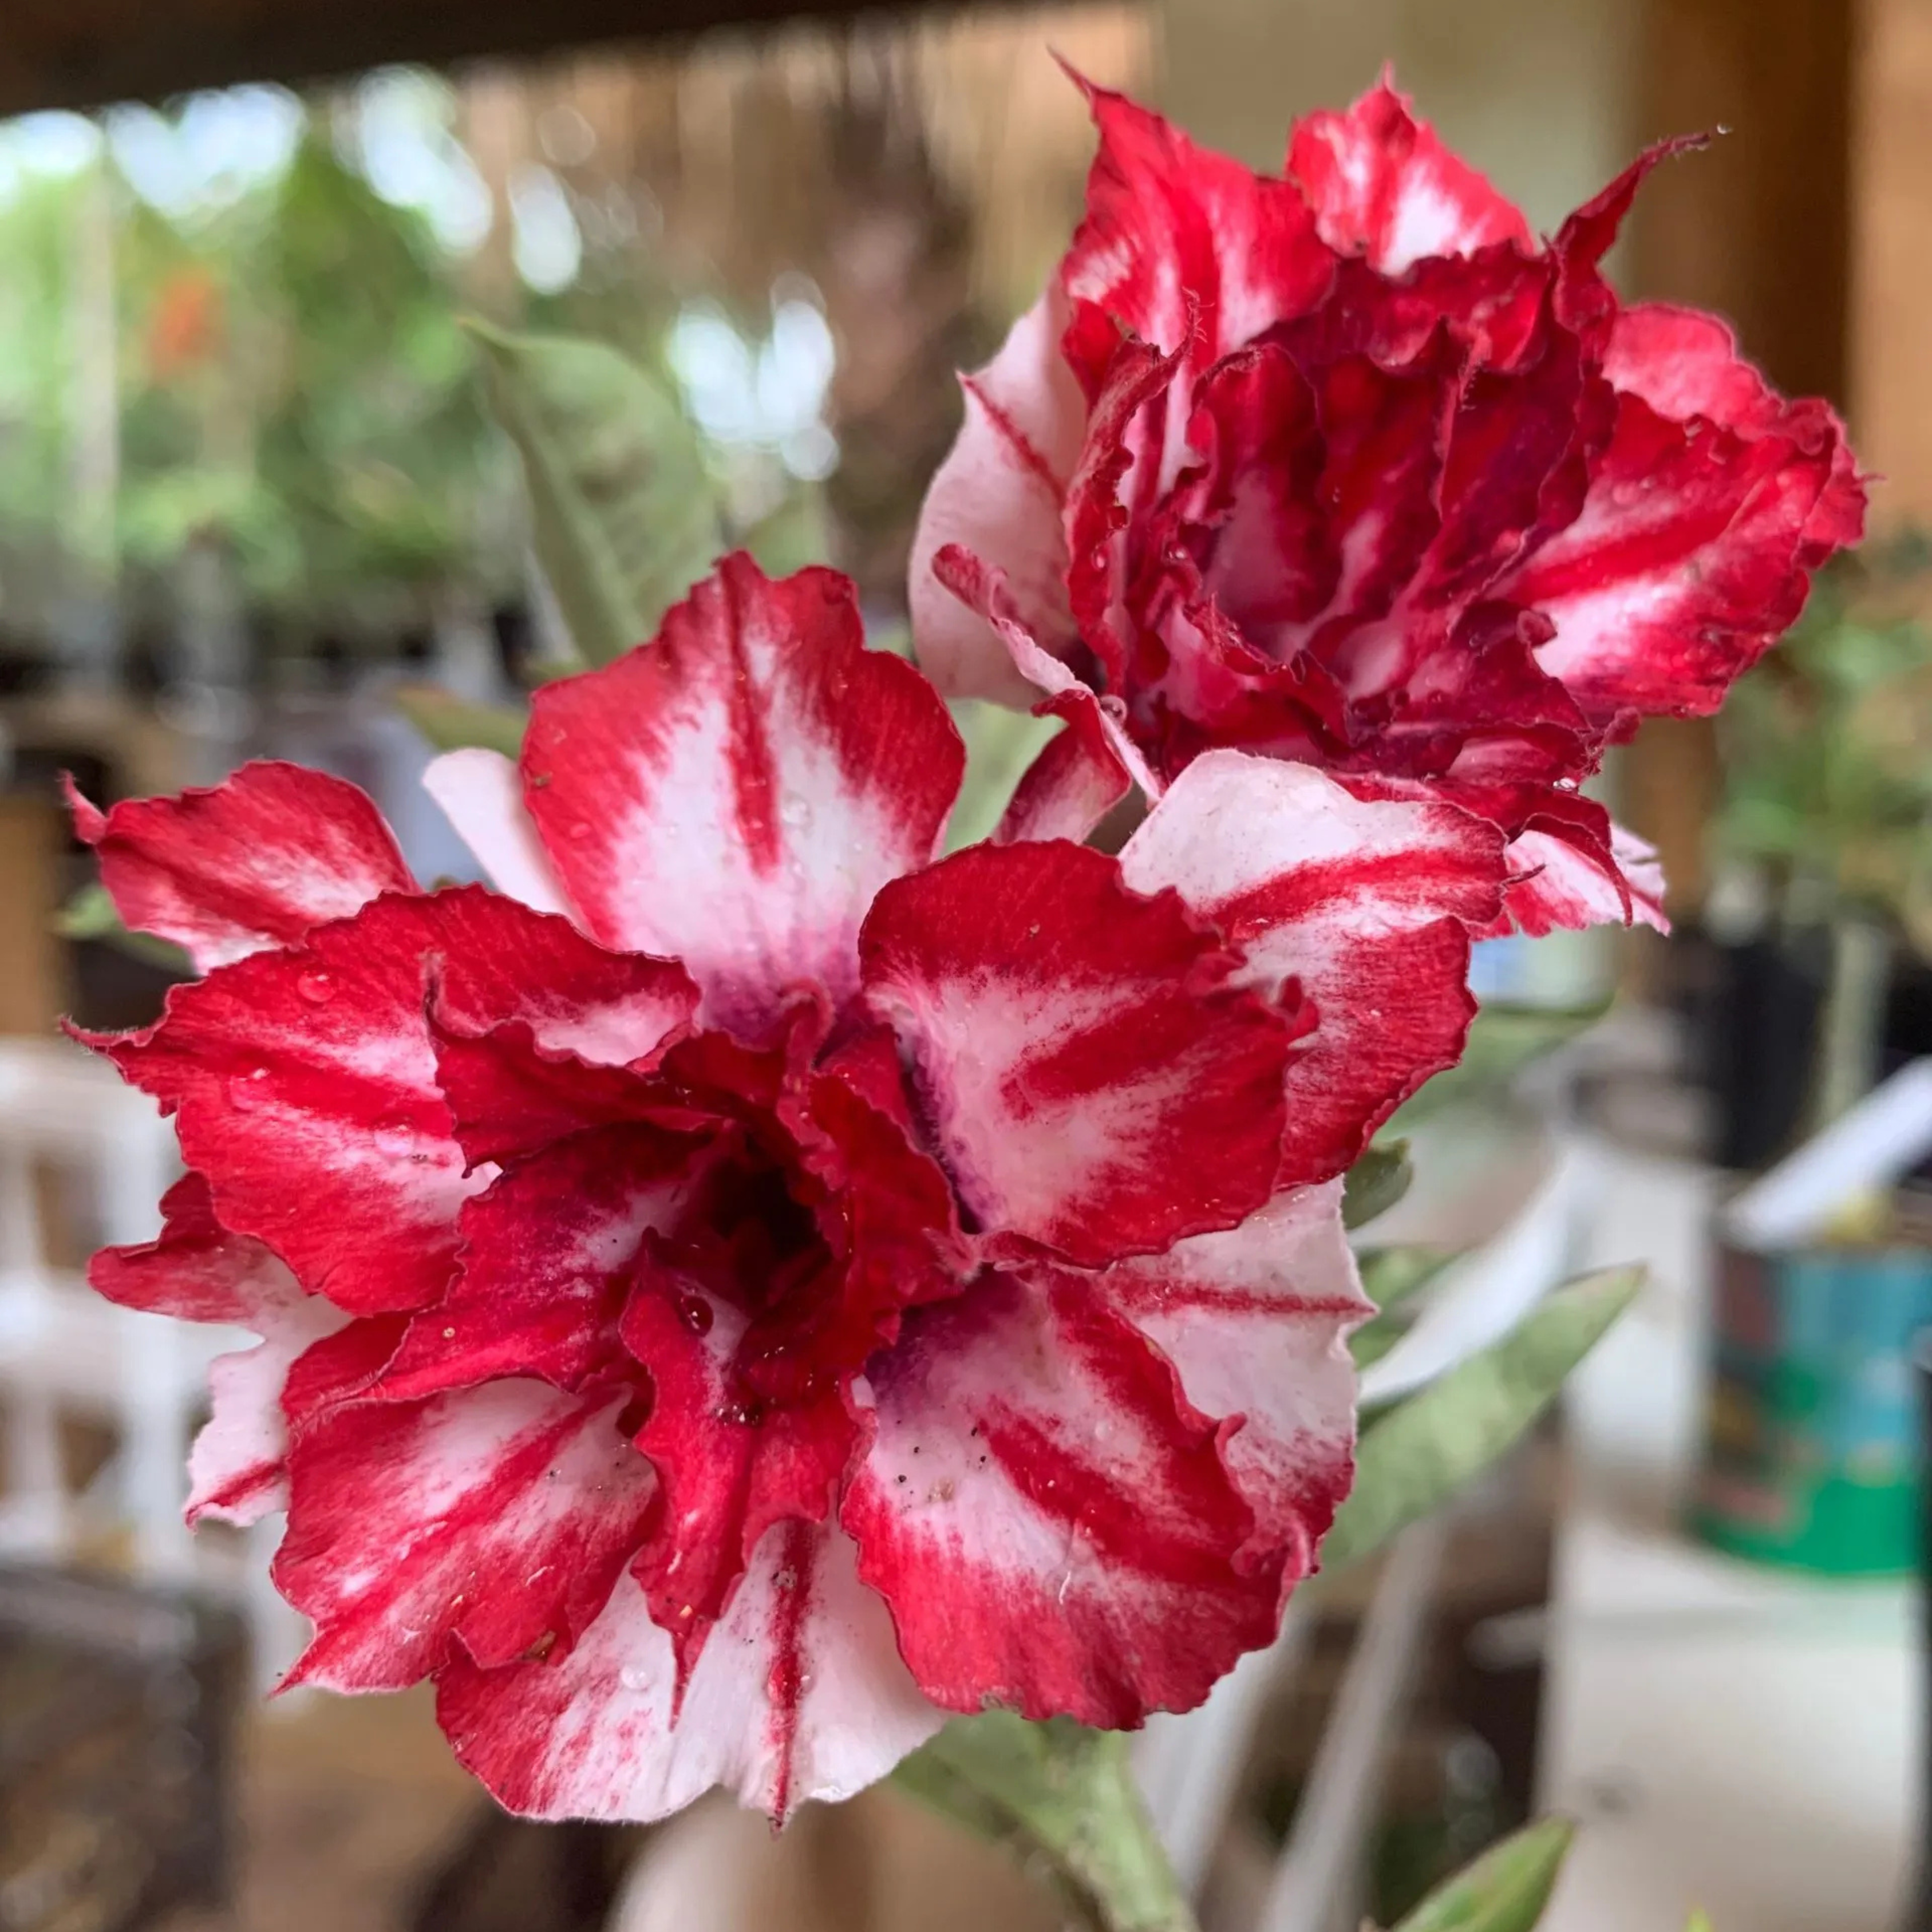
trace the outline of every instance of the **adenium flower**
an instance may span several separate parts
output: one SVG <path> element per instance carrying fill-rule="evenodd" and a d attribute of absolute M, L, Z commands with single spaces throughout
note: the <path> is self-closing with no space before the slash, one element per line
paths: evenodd
<path fill-rule="evenodd" d="M 1470 928 L 1496 916 L 1507 868 L 1494 828 L 1432 802 L 1364 802 L 1316 770 L 1220 753 L 1197 759 L 1118 860 L 1076 844 L 1095 814 L 1083 759 L 1050 746 L 996 842 L 938 858 L 964 754 L 940 698 L 909 664 L 866 649 L 850 585 L 820 569 L 774 584 L 734 556 L 625 659 L 538 692 L 520 764 L 475 749 L 439 760 L 428 781 L 496 885 L 420 890 L 371 802 L 333 777 L 271 763 L 177 799 L 74 808 L 125 921 L 186 946 L 206 976 L 173 991 L 154 1027 L 94 1042 L 174 1118 L 185 1166 L 156 1241 L 97 1257 L 96 1286 L 126 1305 L 253 1329 L 260 1346 L 215 1365 L 212 1418 L 194 1448 L 190 1514 L 247 1522 L 286 1504 L 275 1581 L 315 1627 L 292 1679 L 356 1692 L 436 1680 L 439 1718 L 461 1760 L 516 1811 L 646 1820 L 721 1784 L 776 1814 L 874 1780 L 953 1713 L 996 1704 L 1115 1727 L 1198 1702 L 1241 1652 L 1268 1642 L 1352 1476 L 1353 1380 L 1343 1337 L 1366 1310 L 1340 1224 L 1340 1175 L 1394 1104 L 1460 1049 Z"/>
<path fill-rule="evenodd" d="M 1159 117 L 1102 88 L 1088 88 L 1100 136 L 1084 220 L 1048 290 L 966 388 L 964 424 L 924 505 L 910 586 L 919 662 L 945 692 L 992 697 L 1082 721 L 1094 788 L 1120 796 L 1134 779 L 1154 797 L 1209 748 L 1232 746 L 1328 768 L 1359 794 L 1450 799 L 1500 826 L 1513 840 L 1510 922 L 1532 933 L 1616 919 L 1664 924 L 1655 857 L 1576 788 L 1644 715 L 1706 713 L 1798 613 L 1812 571 L 1862 532 L 1864 490 L 1840 422 L 1826 404 L 1774 393 L 1714 317 L 1664 304 L 1621 304 L 1598 269 L 1643 175 L 1679 142 L 1652 150 L 1539 247 L 1520 213 L 1441 142 L 1384 81 L 1346 112 L 1314 114 L 1294 128 L 1284 176 L 1264 176 L 1196 146 Z"/>

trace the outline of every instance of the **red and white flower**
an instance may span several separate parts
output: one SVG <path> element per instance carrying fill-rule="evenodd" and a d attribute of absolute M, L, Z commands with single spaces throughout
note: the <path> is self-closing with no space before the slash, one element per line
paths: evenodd
<path fill-rule="evenodd" d="M 942 688 L 1083 717 L 1096 752 L 1089 782 L 1118 796 L 1133 778 L 1156 795 L 1208 748 L 1232 746 L 1328 768 L 1360 793 L 1451 798 L 1499 825 L 1515 842 L 1510 918 L 1528 932 L 1633 917 L 1663 924 L 1654 857 L 1576 788 L 1643 715 L 1706 713 L 1798 613 L 1812 571 L 1862 532 L 1864 493 L 1840 422 L 1825 404 L 1775 394 L 1714 318 L 1666 304 L 1622 305 L 1598 269 L 1642 176 L 1672 148 L 1654 148 L 1538 247 L 1521 214 L 1438 140 L 1385 82 L 1345 112 L 1312 115 L 1293 130 L 1285 176 L 1267 177 L 1196 146 L 1159 117 L 1102 88 L 1088 88 L 1100 134 L 1084 220 L 1052 285 L 988 367 L 965 380 L 965 424 L 926 499 L 910 586 L 919 661 Z"/>
<path fill-rule="evenodd" d="M 774 1812 L 862 1786 L 956 1712 L 994 1703 L 1117 1726 L 1197 1702 L 1242 1652 L 1268 1642 L 1351 1478 L 1354 1381 L 1342 1338 L 1366 1310 L 1340 1228 L 1339 1177 L 1390 1108 L 1461 1047 L 1469 929 L 1496 916 L 1507 868 L 1495 829 L 1432 801 L 1364 802 L 1314 770 L 1213 752 L 1193 763 L 1118 860 L 1032 829 L 1084 836 L 1098 808 L 1078 730 L 1049 747 L 998 842 L 936 860 L 963 758 L 940 698 L 910 665 L 865 649 L 850 586 L 824 570 L 773 584 L 734 557 L 626 659 L 538 692 L 520 765 L 478 750 L 440 760 L 430 783 L 499 886 L 420 891 L 362 794 L 320 773 L 257 764 L 211 791 L 76 814 L 125 919 L 188 946 L 206 976 L 174 991 L 155 1027 L 95 1042 L 173 1115 L 187 1168 L 156 1243 L 97 1259 L 101 1291 L 140 1308 L 253 1327 L 262 1347 L 218 1365 L 191 1507 L 247 1521 L 286 1501 L 276 1581 L 316 1626 L 296 1678 L 354 1691 L 436 1679 L 440 1719 L 460 1757 L 515 1810 L 648 1819 L 721 1784 Z"/>

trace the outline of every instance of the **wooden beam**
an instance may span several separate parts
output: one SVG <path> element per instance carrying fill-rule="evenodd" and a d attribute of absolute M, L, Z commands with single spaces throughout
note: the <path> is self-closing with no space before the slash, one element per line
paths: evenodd
<path fill-rule="evenodd" d="M 1854 256 L 1851 385 L 1852 427 L 1860 458 L 1883 479 L 1872 492 L 1874 524 L 1932 529 L 1932 353 L 1928 353 L 1928 315 L 1932 314 L 1932 13 L 1918 0 L 1863 0 L 1856 79 Z"/>
<path fill-rule="evenodd" d="M 251 81 L 314 82 L 399 62 L 442 66 L 482 58 L 529 57 L 597 43 L 674 40 L 719 26 L 769 25 L 798 17 L 850 18 L 878 8 L 878 0 L 0 0 L 0 116 L 46 108 L 90 108 L 125 99 L 155 100 L 186 92 Z"/>

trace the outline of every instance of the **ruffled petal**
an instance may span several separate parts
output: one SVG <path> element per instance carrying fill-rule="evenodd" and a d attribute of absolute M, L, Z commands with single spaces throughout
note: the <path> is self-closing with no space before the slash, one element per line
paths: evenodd
<path fill-rule="evenodd" d="M 1556 625 L 1556 637 L 1538 653 L 1544 670 L 1561 680 L 1599 729 L 1618 730 L 1631 714 L 1704 715 L 1718 708 L 1730 686 L 1796 619 L 1821 554 L 1855 536 L 1862 526 L 1862 492 L 1841 476 L 1842 440 L 1833 419 L 1796 410 L 1790 422 L 1757 436 L 1743 436 L 1697 417 L 1676 422 L 1629 394 L 1619 396 L 1615 435 L 1596 466 L 1580 514 L 1498 586 L 1499 594 L 1543 611 Z"/>
<path fill-rule="evenodd" d="M 1468 255 L 1496 243 L 1512 243 L 1528 251 L 1535 239 L 1522 214 L 1475 170 L 1446 148 L 1429 124 L 1414 118 L 1410 99 L 1394 89 L 1386 76 L 1344 112 L 1313 112 L 1297 124 L 1290 137 L 1288 171 L 1309 198 L 1322 238 L 1338 252 L 1364 254 L 1374 268 L 1394 278 L 1424 257 Z"/>
<path fill-rule="evenodd" d="M 376 1385 L 387 1400 L 416 1397 L 506 1376 L 524 1375 L 572 1389 L 622 1354 L 617 1326 L 646 1233 L 670 1226 L 691 1196 L 692 1142 L 652 1126 L 633 1125 L 578 1133 L 517 1163 L 464 1206 L 460 1227 L 464 1246 L 460 1272 L 439 1303 L 416 1316 Z"/>
<path fill-rule="evenodd" d="M 1336 257 L 1319 238 L 1308 202 L 1294 182 L 1258 175 L 1234 160 L 1198 147 L 1162 118 L 1112 91 L 1084 83 L 1100 137 L 1088 180 L 1086 212 L 1061 271 L 1065 290 L 1166 354 L 1183 356 L 1182 370 L 1169 392 L 1153 467 L 1169 478 L 1180 466 L 1196 380 L 1222 356 L 1315 304 L 1333 277 Z M 1102 372 L 1086 348 L 1106 341 L 1098 332 L 1069 346 L 1090 397 Z"/>
<path fill-rule="evenodd" d="M 651 1619 L 642 1592 L 628 1580 L 621 1582 L 602 1616 L 568 1655 L 491 1670 L 455 1662 L 440 1679 L 437 1715 L 458 1757 L 510 1811 L 528 1816 L 650 1821 L 670 1814 L 719 1784 L 782 1821 L 800 1802 L 843 1801 L 877 1780 L 938 1730 L 947 1714 L 922 1697 L 898 1653 L 884 1604 L 857 1582 L 850 1543 L 836 1530 L 790 1523 L 769 1530 L 720 1627 L 698 1661 L 680 1700 L 670 1637 Z"/>
<path fill-rule="evenodd" d="M 207 1516 L 243 1526 L 256 1522 L 285 1500 L 286 1429 L 280 1401 L 292 1364 L 314 1343 L 340 1328 L 350 1318 L 325 1300 L 304 1294 L 289 1271 L 260 1242 L 230 1234 L 218 1222 L 206 1182 L 190 1173 L 176 1182 L 163 1199 L 164 1232 L 152 1243 L 100 1250 L 89 1266 L 89 1281 L 108 1300 L 124 1306 L 172 1318 L 247 1328 L 262 1338 L 256 1347 L 224 1354 L 210 1364 L 211 1414 L 190 1449 L 187 1517 L 191 1524 Z"/>
<path fill-rule="evenodd" d="M 299 1433 L 290 1455 L 290 1528 L 273 1564 L 277 1587 L 316 1624 L 315 1635 L 289 1680 L 352 1691 L 402 1688 L 452 1662 L 458 1652 L 494 1666 L 570 1646 L 596 1620 L 643 1534 L 656 1490 L 650 1468 L 618 1428 L 624 1397 L 584 1400 L 531 1381 L 512 1379 L 404 1405 L 359 1402 L 340 1408 Z"/>
<path fill-rule="evenodd" d="M 488 748 L 471 747 L 446 753 L 430 762 L 422 782 L 497 890 L 538 911 L 572 916 L 569 898 L 524 804 L 521 778 L 514 761 Z"/>
<path fill-rule="evenodd" d="M 766 1406 L 749 1386 L 744 1371 L 755 1348 L 746 1313 L 660 1268 L 652 1270 L 627 1306 L 622 1328 L 626 1345 L 650 1372 L 653 1408 L 636 1442 L 657 1469 L 665 1502 L 660 1526 L 632 1567 L 656 1623 L 670 1633 L 680 1678 L 688 1678 L 766 1533 L 778 1522 L 822 1523 L 830 1514 L 839 1478 L 857 1438 L 858 1428 L 832 1379 L 786 1403 Z"/>
<path fill-rule="evenodd" d="M 1066 555 L 1060 520 L 1066 488 L 1079 458 L 1087 416 L 1085 400 L 1060 349 L 1069 308 L 1056 284 L 1014 325 L 999 353 L 984 369 L 961 378 L 965 412 L 958 437 L 928 488 L 911 549 L 908 596 L 916 652 L 920 668 L 948 695 L 981 697 L 1019 707 L 1034 696 L 988 625 L 948 592 L 933 573 L 934 560 L 949 546 L 1000 560 L 1022 622 L 1044 650 L 1058 656 L 1072 648 L 1076 638 L 1065 587 Z"/>
<path fill-rule="evenodd" d="M 850 584 L 819 568 L 774 584 L 740 554 L 670 612 L 656 640 L 605 668 L 547 686 L 536 694 L 522 760 L 526 800 L 556 868 L 592 934 L 619 949 L 670 954 L 686 962 L 704 988 L 712 1020 L 758 1027 L 768 1021 L 786 989 L 815 983 L 841 1001 L 856 986 L 855 939 L 867 905 L 886 880 L 928 860 L 935 850 L 963 772 L 964 748 L 937 693 L 909 664 L 866 648 Z"/>
<path fill-rule="evenodd" d="M 1232 1482 L 1216 1427 L 1188 1406 L 1160 1353 L 1102 1306 L 1090 1276 L 1045 1268 L 983 1276 L 966 1298 L 910 1316 L 898 1345 L 873 1364 L 876 1436 L 848 1492 L 842 1520 L 860 1547 L 860 1575 L 887 1599 L 906 1661 L 927 1696 L 950 1709 L 971 1711 L 995 1702 L 1037 1718 L 1064 1714 L 1104 1727 L 1136 1726 L 1151 1710 L 1192 1708 L 1242 1652 L 1269 1641 L 1277 1624 L 1280 1570 L 1251 1551 L 1256 1518 Z"/>
<path fill-rule="evenodd" d="M 266 948 L 296 944 L 313 926 L 350 915 L 382 892 L 411 891 L 414 883 L 375 805 L 356 786 L 320 772 L 274 760 L 248 764 L 220 784 L 166 797 L 122 802 L 104 814 L 66 782 L 78 835 L 98 853 L 102 879 L 125 926 L 181 944 L 203 973 Z"/>
<path fill-rule="evenodd" d="M 1088 849 L 1058 842 L 970 848 L 881 892 L 860 938 L 866 996 L 872 1012 L 896 1032 L 928 1130 L 965 1204 L 983 1228 L 1042 1243 L 1085 1264 L 1166 1246 L 1181 1234 L 1237 1222 L 1271 1192 L 1282 1123 L 1280 1083 L 1289 1036 L 1259 1000 L 1228 989 L 1231 961 L 1169 895 L 1144 900 L 1124 888 L 1115 862 Z"/>
<path fill-rule="evenodd" d="M 1556 830 L 1533 824 L 1510 842 L 1507 856 L 1510 871 L 1519 876 L 1509 888 L 1506 903 L 1508 919 L 1515 928 L 1534 938 L 1560 929 L 1579 929 L 1601 924 L 1642 924 L 1666 934 L 1671 928 L 1664 904 L 1666 883 L 1656 848 L 1619 825 L 1612 826 L 1612 856 L 1607 865 L 1599 852 Z"/>
<path fill-rule="evenodd" d="M 1324 1180 L 1350 1166 L 1379 1124 L 1426 1079 L 1459 1058 L 1474 1006 L 1466 987 L 1471 926 L 1486 926 L 1500 912 L 1504 872 L 1502 836 L 1494 826 L 1445 804 L 1361 800 L 1313 768 L 1215 751 L 1191 764 L 1123 850 L 1122 873 L 1131 886 L 1148 892 L 1172 886 L 1246 954 L 1242 980 L 1282 999 L 1313 1027 L 1300 1041 L 1286 1070 L 1287 1130 L 1280 1178 L 1285 1186 Z"/>
<path fill-rule="evenodd" d="M 1357 1378 L 1345 1338 L 1373 1310 L 1362 1290 L 1341 1220 L 1341 1181 L 1282 1192 L 1238 1228 L 1180 1242 L 1169 1253 L 1124 1262 L 1092 1280 L 1092 1292 L 1150 1340 L 1175 1366 L 1188 1402 L 1208 1416 L 1242 1421 L 1224 1440 L 1223 1455 L 1238 1488 L 1255 1515 L 1256 1547 L 1282 1561 L 1283 1593 L 1314 1568 L 1317 1549 L 1352 1480 Z"/>
<path fill-rule="evenodd" d="M 1605 357 L 1604 373 L 1618 389 L 1637 396 L 1660 415 L 1685 424 L 1700 416 L 1741 434 L 1789 434 L 1801 443 L 1822 442 L 1832 449 L 1829 476 L 1807 526 L 1798 561 L 1807 568 L 1814 568 L 1835 550 L 1855 544 L 1862 536 L 1866 502 L 1865 486 L 1842 423 L 1827 404 L 1814 398 L 1787 401 L 1738 350 L 1734 334 L 1720 318 L 1664 304 L 1640 304 L 1622 310 L 1616 317 Z"/>
<path fill-rule="evenodd" d="M 268 1243 L 307 1287 L 359 1315 L 420 1307 L 438 1297 L 453 1273 L 461 1204 L 491 1178 L 488 1168 L 472 1172 L 452 1130 L 425 1014 L 432 983 L 440 1006 L 469 1024 L 519 1018 L 545 1047 L 626 1058 L 654 1046 L 667 1019 L 689 1009 L 690 988 L 666 962 L 608 955 L 568 924 L 474 886 L 428 897 L 384 897 L 350 920 L 316 929 L 298 951 L 255 955 L 174 992 L 158 1027 L 104 1043 L 124 1075 L 175 1114 L 185 1160 L 207 1177 L 224 1224 Z"/>
<path fill-rule="evenodd" d="M 934 574 L 962 605 L 982 616 L 1027 686 L 1034 716 L 1059 717 L 1066 728 L 1046 747 L 1021 781 L 994 833 L 997 843 L 1062 837 L 1081 841 L 1137 783 L 1150 796 L 1157 794 L 1158 784 L 1116 714 L 1072 669 L 1048 652 L 1028 626 L 1001 571 L 988 567 L 963 549 L 948 548 L 934 560 Z"/>

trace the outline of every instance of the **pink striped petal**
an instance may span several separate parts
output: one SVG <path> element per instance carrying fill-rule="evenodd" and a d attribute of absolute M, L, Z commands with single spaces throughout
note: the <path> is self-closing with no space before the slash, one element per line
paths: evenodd
<path fill-rule="evenodd" d="M 679 1701 L 670 1637 L 651 1620 L 640 1590 L 622 1581 L 602 1616 L 568 1654 L 493 1670 L 454 1663 L 440 1679 L 437 1715 L 458 1755 L 510 1811 L 527 1816 L 649 1822 L 669 1815 L 718 1785 L 782 1821 L 800 1802 L 843 1801 L 874 1781 L 938 1730 L 947 1715 L 922 1696 L 897 1652 L 885 1606 L 856 1580 L 850 1543 L 836 1530 L 789 1522 L 769 1530 L 719 1628 L 698 1660 Z"/>
<path fill-rule="evenodd" d="M 1180 1235 L 1238 1221 L 1271 1192 L 1282 1124 L 1280 1085 L 1288 1035 L 1258 1000 L 1228 988 L 1232 961 L 1192 923 L 1173 895 L 1143 900 L 1124 888 L 1115 862 L 1090 850 L 1057 842 L 971 848 L 882 892 L 860 938 L 866 994 L 872 1011 L 896 1032 L 928 1127 L 965 1204 L 985 1228 L 1042 1243 L 1085 1264 L 1166 1246 Z"/>
<path fill-rule="evenodd" d="M 997 357 L 982 370 L 961 378 L 965 413 L 958 439 L 927 489 L 912 548 L 908 595 L 919 667 L 948 695 L 981 697 L 1020 707 L 1035 697 L 988 622 L 950 592 L 934 573 L 934 561 L 949 547 L 1000 560 L 1022 622 L 1046 652 L 1062 655 L 1077 641 L 1064 584 L 1067 556 L 1060 520 L 1066 484 L 1078 460 L 1087 416 L 1085 401 L 1060 348 L 1070 310 L 1056 284 L 1014 325 Z"/>
<path fill-rule="evenodd" d="M 299 951 L 254 956 L 175 992 L 158 1028 L 106 1043 L 124 1075 L 174 1112 L 185 1159 L 207 1177 L 224 1224 L 268 1243 L 307 1286 L 357 1314 L 416 1308 L 436 1299 L 453 1274 L 461 1204 L 490 1179 L 488 1170 L 470 1173 L 441 1090 L 424 1010 L 433 978 L 440 1006 L 468 1024 L 520 1019 L 543 1046 L 624 1058 L 655 1046 L 667 1019 L 688 1010 L 692 992 L 675 967 L 606 954 L 566 923 L 473 886 L 429 897 L 384 897 L 352 920 L 317 929 Z"/>
<path fill-rule="evenodd" d="M 538 911 L 572 916 L 568 897 L 524 804 L 521 777 L 515 763 L 498 752 L 474 746 L 446 753 L 430 763 L 422 782 L 497 890 Z"/>
<path fill-rule="evenodd" d="M 1363 254 L 1377 271 L 1396 277 L 1424 257 L 1468 254 L 1493 244 L 1512 243 L 1527 251 L 1534 246 L 1534 238 L 1522 214 L 1474 170 L 1445 147 L 1430 125 L 1414 118 L 1411 100 L 1394 90 L 1386 76 L 1346 111 L 1314 112 L 1296 124 L 1290 140 L 1288 172 L 1307 195 L 1323 238 L 1339 252 Z"/>
<path fill-rule="evenodd" d="M 257 1520 L 284 1502 L 286 1432 L 280 1400 L 292 1364 L 314 1342 L 340 1329 L 350 1318 L 326 1300 L 304 1293 L 288 1270 L 262 1243 L 230 1234 L 217 1222 L 207 1184 L 199 1174 L 188 1174 L 164 1197 L 164 1232 L 152 1243 L 101 1250 L 89 1265 L 89 1281 L 108 1300 L 151 1313 L 250 1329 L 262 1339 L 254 1348 L 224 1354 L 210 1364 L 211 1415 L 190 1448 L 187 1518 L 191 1524 L 206 1516 L 244 1526 Z"/>
<path fill-rule="evenodd" d="M 656 1491 L 651 1470 L 617 1426 L 626 1398 L 582 1399 L 530 1381 L 509 1379 L 407 1404 L 350 1404 L 303 1430 L 290 1454 L 290 1527 L 273 1566 L 277 1587 L 316 1624 L 315 1635 L 289 1680 L 352 1691 L 404 1688 L 464 1654 L 493 1666 L 570 1646 L 595 1622 L 642 1535 Z"/>
<path fill-rule="evenodd" d="M 357 787 L 320 772 L 272 760 L 248 764 L 221 784 L 170 797 L 123 802 L 103 814 L 66 782 L 77 832 L 98 854 L 102 879 L 126 926 L 179 944 L 203 973 L 266 948 L 296 944 L 314 926 L 348 916 L 382 892 L 411 891 L 414 884 L 388 828 L 372 802 Z"/>
<path fill-rule="evenodd" d="M 774 584 L 739 554 L 669 613 L 656 640 L 605 668 L 549 685 L 536 694 L 522 760 L 527 802 L 552 859 L 590 931 L 609 945 L 682 958 L 702 984 L 712 1020 L 762 1026 L 789 988 L 816 984 L 839 1002 L 855 988 L 856 930 L 880 885 L 933 856 L 963 772 L 964 746 L 933 688 L 902 660 L 866 650 L 853 586 L 830 572 L 814 568 Z"/>
<path fill-rule="evenodd" d="M 1242 981 L 1281 997 L 1314 1024 L 1291 1058 L 1286 1076 L 1287 1133 L 1280 1179 L 1286 1185 L 1325 1180 L 1352 1163 L 1378 1124 L 1426 1079 L 1458 1058 L 1474 1006 L 1466 987 L 1471 926 L 1486 926 L 1498 916 L 1504 872 L 1502 835 L 1487 823 L 1445 804 L 1361 800 L 1312 767 L 1214 751 L 1184 771 L 1122 852 L 1122 872 L 1130 885 L 1146 892 L 1172 886 L 1246 953 Z"/>
<path fill-rule="evenodd" d="M 1035 1718 L 1061 1714 L 1110 1728 L 1138 1725 L 1150 1710 L 1191 1708 L 1244 1652 L 1270 1640 L 1279 1616 L 1280 1566 L 1250 1556 L 1256 1518 L 1232 1484 L 1216 1428 L 1180 1398 L 1171 1365 L 1104 1306 L 1091 1276 L 1043 1267 L 1026 1275 L 986 1274 L 965 1298 L 910 1315 L 898 1345 L 873 1364 L 876 1437 L 849 1487 L 842 1520 L 860 1547 L 860 1574 L 890 1604 L 902 1651 L 926 1694 L 948 1708 L 971 1711 L 995 1702 Z"/>
<path fill-rule="evenodd" d="M 1095 1295 L 1149 1340 L 1174 1366 L 1188 1402 L 1208 1416 L 1242 1421 L 1224 1440 L 1223 1453 L 1234 1481 L 1256 1516 L 1257 1547 L 1282 1558 L 1284 1592 L 1314 1568 L 1316 1550 L 1352 1480 L 1357 1379 L 1345 1337 L 1374 1310 L 1363 1292 L 1340 1219 L 1341 1181 L 1282 1192 L 1238 1228 L 1184 1240 L 1166 1254 L 1124 1262 L 1092 1280 Z"/>

